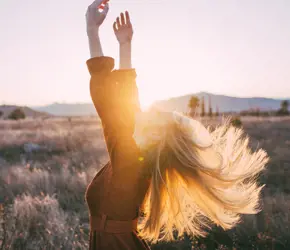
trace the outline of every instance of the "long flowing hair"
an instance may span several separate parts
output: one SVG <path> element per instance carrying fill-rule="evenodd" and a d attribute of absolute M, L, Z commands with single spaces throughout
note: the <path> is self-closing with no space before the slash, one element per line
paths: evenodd
<path fill-rule="evenodd" d="M 249 138 L 245 136 L 243 130 L 232 126 L 227 121 L 211 132 L 199 122 L 177 112 L 165 113 L 147 112 L 146 116 L 140 116 L 137 120 L 135 132 L 135 139 L 144 154 L 145 165 L 151 169 L 151 180 L 149 189 L 143 204 L 143 208 L 145 216 L 139 226 L 140 236 L 150 241 L 164 240 L 168 241 L 173 240 L 176 233 L 178 237 L 182 236 L 186 233 L 195 236 L 205 236 L 213 223 L 226 230 L 235 226 L 240 220 L 240 214 L 254 214 L 260 211 L 259 202 L 259 197 L 262 187 L 257 182 L 258 175 L 265 167 L 268 161 L 268 157 L 265 151 L 260 149 L 252 153 L 249 147 Z"/>

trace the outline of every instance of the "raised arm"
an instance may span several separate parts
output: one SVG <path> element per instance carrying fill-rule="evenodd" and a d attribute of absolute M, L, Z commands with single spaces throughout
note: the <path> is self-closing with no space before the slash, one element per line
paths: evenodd
<path fill-rule="evenodd" d="M 120 61 L 120 69 L 130 69 L 132 68 L 131 55 L 131 51 L 133 32 L 133 28 L 131 23 L 130 16 L 128 11 L 126 11 L 124 16 L 124 13 L 121 13 L 120 17 L 117 17 L 117 18 L 113 25 L 114 32 L 119 43 Z"/>
<path fill-rule="evenodd" d="M 104 56 L 103 55 L 103 53 L 100 39 L 99 35 L 99 31 L 100 27 L 105 19 L 109 10 L 109 8 L 108 1 L 98 0 L 96 0 L 88 7 L 86 15 L 87 29 L 87 33 L 89 41 L 89 46 L 91 58 Z M 99 7 L 103 2 L 105 6 L 101 9 L 99 9 Z"/>
<path fill-rule="evenodd" d="M 99 35 L 100 27 L 104 21 L 110 8 L 107 0 L 102 8 L 101 12 L 99 8 L 104 1 L 102 0 L 95 0 L 88 8 L 86 13 L 87 33 L 91 58 L 87 61 L 87 65 L 91 76 L 90 85 L 90 93 L 95 107 L 103 123 L 107 123 L 106 121 L 108 116 L 106 113 L 108 105 L 106 101 L 107 96 L 105 95 L 107 91 L 104 87 L 107 79 L 110 76 L 114 66 L 114 62 L 113 58 L 107 57 L 104 56 Z"/>
<path fill-rule="evenodd" d="M 99 35 L 99 26 L 96 28 L 88 27 L 88 35 L 90 43 L 91 58 L 87 62 L 88 68 L 91 74 L 90 89 L 91 96 L 95 107 L 101 119 L 105 138 L 113 169 L 120 173 L 124 173 L 124 169 L 128 170 L 129 166 L 134 166 L 138 160 L 139 151 L 133 138 L 135 123 L 135 114 L 140 110 L 139 105 L 138 92 L 136 84 L 136 71 L 132 68 L 131 57 L 131 43 L 133 32 L 128 11 L 126 14 L 122 14 L 117 19 L 114 25 L 114 31 L 119 42 L 120 50 L 120 70 L 113 70 L 114 66 L 114 58 L 103 56 Z M 89 25 L 90 22 L 99 24 L 103 22 L 103 17 L 107 12 L 106 7 L 103 13 L 98 13 L 88 10 L 87 21 Z M 89 17 L 90 14 L 98 16 L 97 20 Z M 92 5 L 91 6 L 96 9 L 96 6 Z"/>

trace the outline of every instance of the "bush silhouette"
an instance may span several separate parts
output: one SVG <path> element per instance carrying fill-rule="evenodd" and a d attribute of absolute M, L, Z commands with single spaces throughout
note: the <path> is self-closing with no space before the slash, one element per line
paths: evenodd
<path fill-rule="evenodd" d="M 240 118 L 238 117 L 234 117 L 230 120 L 232 121 L 230 122 L 232 126 L 239 128 L 242 126 L 242 123 Z"/>
<path fill-rule="evenodd" d="M 8 119 L 15 120 L 25 119 L 26 115 L 25 117 L 25 114 L 22 109 L 18 108 L 16 109 L 10 113 L 10 116 L 9 114 Z"/>
<path fill-rule="evenodd" d="M 215 117 L 216 115 L 218 117 L 220 115 L 219 111 L 219 107 L 217 106 L 216 107 Z"/>
<path fill-rule="evenodd" d="M 193 117 L 196 115 L 196 110 L 199 105 L 199 98 L 195 96 L 192 96 L 189 101 L 188 106 L 190 109 L 190 116 Z"/>
<path fill-rule="evenodd" d="M 201 117 L 204 117 L 206 115 L 205 112 L 205 104 L 204 97 L 202 97 L 201 106 Z"/>
<path fill-rule="evenodd" d="M 284 116 L 289 115 L 289 109 L 288 111 L 289 103 L 287 100 L 285 100 L 281 102 L 281 108 L 278 110 L 277 115 L 280 116 Z"/>
<path fill-rule="evenodd" d="M 208 112 L 208 116 L 211 117 L 213 116 L 213 113 L 211 101 L 211 96 L 208 96 L 208 108 L 209 106 Z"/>

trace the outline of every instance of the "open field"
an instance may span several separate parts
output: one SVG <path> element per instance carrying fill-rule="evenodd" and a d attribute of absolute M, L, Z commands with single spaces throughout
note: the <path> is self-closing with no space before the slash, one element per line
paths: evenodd
<path fill-rule="evenodd" d="M 87 185 L 95 174 L 108 159 L 99 122 L 94 118 L 56 118 L 46 120 L 0 121 L 0 211 L 1 215 L 0 230 L 0 249 L 88 249 L 88 211 L 84 199 L 84 193 Z M 266 184 L 262 197 L 263 211 L 255 216 L 244 216 L 241 224 L 235 229 L 225 232 L 218 228 L 214 228 L 207 238 L 191 239 L 185 236 L 183 240 L 173 243 L 160 243 L 156 245 L 152 245 L 152 249 L 290 249 L 290 118 L 255 118 L 251 117 L 242 119 L 244 129 L 251 138 L 251 147 L 255 149 L 262 147 L 267 151 L 271 159 L 266 171 L 260 178 L 260 182 Z M 206 121 L 206 123 L 216 124 L 220 121 Z"/>

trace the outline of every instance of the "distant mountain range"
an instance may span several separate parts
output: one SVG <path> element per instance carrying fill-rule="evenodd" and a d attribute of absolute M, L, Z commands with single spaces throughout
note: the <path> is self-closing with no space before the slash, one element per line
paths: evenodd
<path fill-rule="evenodd" d="M 42 112 L 44 112 L 57 116 L 94 116 L 96 115 L 96 111 L 93 104 L 92 103 L 76 104 L 67 104 L 55 103 L 47 106 L 37 107 L 32 107 L 32 109 Z"/>
<path fill-rule="evenodd" d="M 196 96 L 201 99 L 203 96 L 205 100 L 205 107 L 208 111 L 208 102 L 210 97 L 213 110 L 214 112 L 218 106 L 220 112 L 238 112 L 246 110 L 259 108 L 261 110 L 279 110 L 282 99 L 276 99 L 256 97 L 250 98 L 233 97 L 229 96 L 221 95 L 217 95 L 209 93 L 204 92 L 200 92 L 200 93 L 181 96 L 155 102 L 151 106 L 168 111 L 176 110 L 182 112 L 188 111 L 188 102 L 192 95 Z M 65 104 L 56 103 L 47 106 L 39 107 L 32 107 L 35 111 L 43 112 L 58 116 L 87 116 L 96 115 L 95 109 L 92 103 L 76 104 Z M 290 98 L 288 98 L 288 99 L 290 103 Z"/>
<path fill-rule="evenodd" d="M 169 111 L 178 110 L 176 111 L 186 112 L 188 109 L 188 103 L 190 99 L 193 95 L 198 97 L 201 100 L 203 97 L 205 101 L 205 110 L 208 110 L 208 104 L 210 99 L 213 112 L 218 108 L 220 112 L 239 112 L 252 109 L 260 109 L 261 111 L 265 111 L 278 110 L 280 107 L 282 99 L 276 99 L 256 97 L 250 98 L 233 97 L 229 96 L 221 95 L 217 95 L 209 93 L 204 92 L 200 92 L 200 93 L 172 98 L 167 100 L 158 101 L 153 104 L 155 107 Z M 290 101 L 290 98 L 287 99 Z"/>

